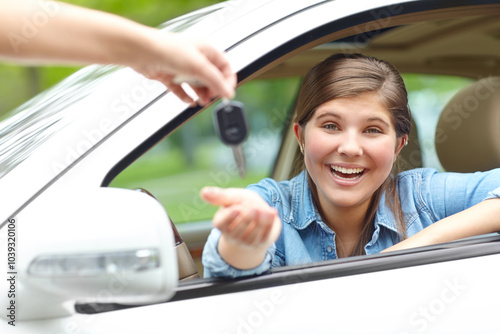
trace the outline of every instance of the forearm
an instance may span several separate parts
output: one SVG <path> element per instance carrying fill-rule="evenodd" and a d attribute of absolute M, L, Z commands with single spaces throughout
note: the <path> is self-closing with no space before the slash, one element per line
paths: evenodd
<path fill-rule="evenodd" d="M 241 245 L 228 240 L 221 234 L 218 245 L 218 251 L 220 255 L 224 260 L 227 263 L 233 267 L 242 270 L 252 269 L 256 267 L 262 263 L 265 259 L 266 253 L 269 247 L 268 246 L 252 247 Z"/>
<path fill-rule="evenodd" d="M 500 199 L 489 199 L 454 215 L 445 218 L 435 223 L 409 238 L 385 250 L 386 251 L 391 251 L 417 247 L 440 243 L 443 243 L 468 237 L 500 231 Z"/>
<path fill-rule="evenodd" d="M 51 1 L 46 8 L 40 6 L 39 2 L 20 2 L 2 1 L 0 5 L 0 54 L 4 58 L 20 60 L 32 63 L 44 62 L 86 64 L 96 63 L 101 64 L 118 64 L 127 65 L 132 64 L 137 56 L 130 54 L 129 50 L 136 50 L 140 53 L 142 43 L 147 43 L 150 28 L 111 14 Z"/>

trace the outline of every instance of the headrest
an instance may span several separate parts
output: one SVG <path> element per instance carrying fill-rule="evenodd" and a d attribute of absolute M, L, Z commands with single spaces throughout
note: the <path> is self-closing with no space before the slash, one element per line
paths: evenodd
<path fill-rule="evenodd" d="M 441 163 L 446 171 L 461 172 L 472 172 L 489 170 L 500 166 L 500 77 L 489 77 L 480 80 L 463 89 L 452 98 L 441 113 L 437 126 L 435 140 L 436 150 Z"/>

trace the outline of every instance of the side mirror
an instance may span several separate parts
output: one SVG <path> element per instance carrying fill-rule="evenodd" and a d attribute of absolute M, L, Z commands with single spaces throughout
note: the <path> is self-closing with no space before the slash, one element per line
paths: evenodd
<path fill-rule="evenodd" d="M 200 278 L 198 271 L 191 255 L 187 246 L 184 242 L 175 225 L 171 220 L 171 226 L 175 241 L 175 246 L 177 255 L 177 259 L 179 276 L 179 281 L 185 281 Z M 134 189 L 155 198 L 150 192 L 142 188 L 138 188 Z"/>
<path fill-rule="evenodd" d="M 163 207 L 154 198 L 136 191 L 112 188 L 99 188 L 86 191 L 75 196 L 67 194 L 65 198 L 45 194 L 38 198 L 15 217 L 18 239 L 16 273 L 15 281 L 18 290 L 15 295 L 16 303 L 22 306 L 16 316 L 16 320 L 27 320 L 66 316 L 74 313 L 74 302 L 135 304 L 152 303 L 167 300 L 172 296 L 178 281 L 177 257 L 170 221 Z M 7 294 L 1 294 L 0 305 L 7 305 L 13 301 L 5 300 Z M 1 231 L 4 239 L 7 228 Z"/>

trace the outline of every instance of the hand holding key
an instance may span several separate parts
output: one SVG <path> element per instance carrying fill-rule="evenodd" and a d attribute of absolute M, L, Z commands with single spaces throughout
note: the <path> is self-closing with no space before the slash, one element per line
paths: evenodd
<path fill-rule="evenodd" d="M 244 112 L 243 104 L 240 102 L 226 100 L 215 109 L 214 114 L 215 127 L 220 138 L 225 144 L 231 146 L 236 163 L 239 171 L 239 175 L 244 178 L 246 174 L 246 164 L 245 157 L 242 145 L 248 134 L 248 126 Z"/>

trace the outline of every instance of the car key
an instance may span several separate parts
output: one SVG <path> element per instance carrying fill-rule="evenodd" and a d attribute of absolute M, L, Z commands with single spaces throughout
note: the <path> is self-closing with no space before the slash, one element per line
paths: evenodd
<path fill-rule="evenodd" d="M 242 144 L 248 135 L 248 126 L 244 111 L 244 106 L 241 102 L 224 99 L 222 103 L 214 110 L 214 119 L 217 132 L 221 140 L 227 145 L 231 146 L 236 164 L 237 164 L 239 174 L 243 179 L 246 174 L 246 164 L 244 152 Z"/>

